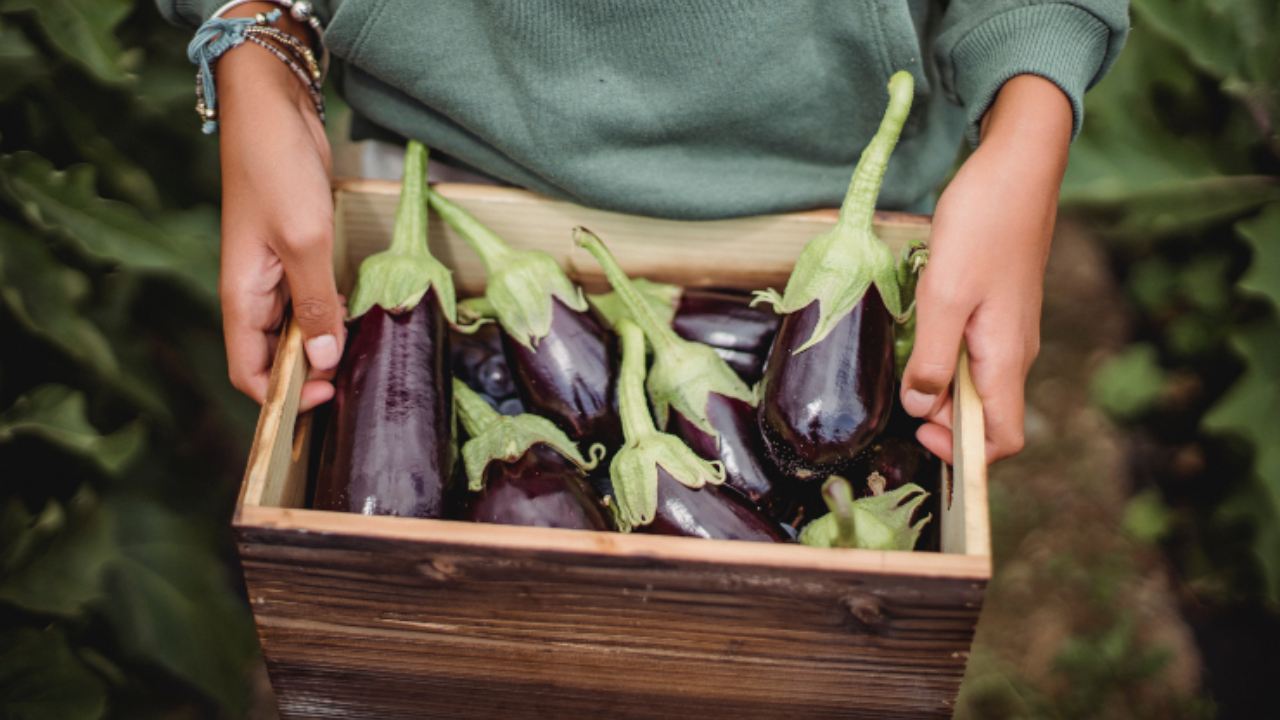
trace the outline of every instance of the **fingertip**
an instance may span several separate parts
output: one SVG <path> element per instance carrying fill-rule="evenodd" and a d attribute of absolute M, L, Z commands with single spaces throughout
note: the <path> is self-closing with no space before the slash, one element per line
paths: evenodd
<path fill-rule="evenodd" d="M 925 423 L 916 431 L 916 437 L 923 446 L 946 463 L 951 465 L 953 458 L 952 435 L 951 431 L 935 423 Z"/>
<path fill-rule="evenodd" d="M 333 383 L 322 380 L 310 380 L 303 385 L 299 406 L 299 412 L 305 412 L 325 403 L 333 398 L 335 391 Z"/>
<path fill-rule="evenodd" d="M 334 369 L 340 360 L 341 352 L 337 337 L 333 334 L 324 334 L 307 339 L 304 345 L 307 357 L 309 362 L 314 369 L 322 371 L 329 371 Z"/>

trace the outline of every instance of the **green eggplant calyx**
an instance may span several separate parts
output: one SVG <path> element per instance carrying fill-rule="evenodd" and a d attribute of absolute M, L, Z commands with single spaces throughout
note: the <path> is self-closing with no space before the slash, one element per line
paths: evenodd
<path fill-rule="evenodd" d="M 537 444 L 545 445 L 572 462 L 584 472 L 596 468 L 606 452 L 601 444 L 593 444 L 588 450 L 588 457 L 584 457 L 576 444 L 561 430 L 547 419 L 531 414 L 505 416 L 492 409 L 486 401 L 460 380 L 454 379 L 455 406 L 462 423 L 470 438 L 463 446 L 462 454 L 470 491 L 483 491 L 485 470 L 490 463 L 496 461 L 516 461 Z"/>
<path fill-rule="evenodd" d="M 678 286 L 654 282 L 641 278 L 636 278 L 631 281 L 650 304 L 655 313 L 669 326 L 674 319 L 676 308 L 683 289 Z M 617 291 L 606 293 L 588 295 L 588 300 L 605 322 L 611 327 L 615 327 L 621 318 L 633 319 Z"/>
<path fill-rule="evenodd" d="M 920 486 L 909 483 L 895 490 L 855 500 L 843 508 L 833 501 L 824 484 L 824 495 L 832 511 L 808 524 L 801 532 L 799 539 L 802 544 L 817 547 L 852 547 L 876 550 L 913 550 L 923 527 L 933 518 L 929 514 L 912 524 L 912 517 L 915 511 L 929 496 Z M 852 520 L 853 542 L 848 544 L 849 520 Z M 840 516 L 846 509 L 847 514 L 843 521 Z"/>
<path fill-rule="evenodd" d="M 456 300 L 451 272 L 429 253 L 427 237 L 427 173 L 428 151 L 420 142 L 410 141 L 406 149 L 404 177 L 390 247 L 386 250 L 369 256 L 361 263 L 349 306 L 350 317 L 357 318 L 376 305 L 392 312 L 412 311 L 434 285 L 442 312 L 451 324 L 456 325 Z"/>
<path fill-rule="evenodd" d="M 431 206 L 480 256 L 488 272 L 485 296 L 492 313 L 507 334 L 530 350 L 550 332 L 553 315 L 553 303 L 556 299 L 575 312 L 585 312 L 590 308 L 583 293 L 567 276 L 553 256 L 541 250 L 521 250 L 513 248 L 461 207 L 432 190 L 427 197 Z"/>
<path fill-rule="evenodd" d="M 477 296 L 458 301 L 458 314 L 460 321 L 465 321 L 481 323 L 491 322 L 497 317 L 490 302 L 482 296 Z"/>
<path fill-rule="evenodd" d="M 622 342 L 623 359 L 618 379 L 619 413 L 622 419 L 625 441 L 611 461 L 610 474 L 615 494 L 609 504 L 619 528 L 626 531 L 652 523 L 657 511 L 658 471 L 659 466 L 676 480 L 692 488 L 699 488 L 708 483 L 719 484 L 724 481 L 725 471 L 723 464 L 717 461 L 707 461 L 697 455 L 677 437 L 657 430 L 650 415 L 643 387 L 645 372 L 645 339 L 641 330 L 630 320 L 623 319 L 617 326 Z"/>
<path fill-rule="evenodd" d="M 889 81 L 889 103 L 879 128 L 864 150 L 855 169 L 835 227 L 809 240 L 800 254 L 783 293 L 770 290 L 757 293 L 755 303 L 770 302 L 778 314 L 793 313 L 818 302 L 819 318 L 812 334 L 794 353 L 802 352 L 821 342 L 863 297 L 868 289 L 874 285 L 888 311 L 896 318 L 902 314 L 896 262 L 890 249 L 876 236 L 872 225 L 876 201 L 890 157 L 909 113 L 913 91 L 913 79 L 909 72 L 899 71 Z"/>
<path fill-rule="evenodd" d="M 713 392 L 726 397 L 739 399 L 754 407 L 757 403 L 756 393 L 709 346 L 683 339 L 658 314 L 629 277 L 625 273 L 602 241 L 584 227 L 574 230 L 576 242 L 598 260 L 617 296 L 627 309 L 629 321 L 640 329 L 654 349 L 654 364 L 646 383 L 658 420 L 659 427 L 666 428 L 671 410 L 679 413 L 706 434 L 718 438 L 718 433 L 711 424 L 707 412 L 708 397 Z"/>

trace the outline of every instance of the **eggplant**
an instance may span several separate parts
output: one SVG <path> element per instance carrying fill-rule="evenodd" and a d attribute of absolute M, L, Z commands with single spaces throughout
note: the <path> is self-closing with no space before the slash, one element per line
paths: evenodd
<path fill-rule="evenodd" d="M 429 193 L 429 203 L 451 227 L 466 239 L 485 265 L 488 275 L 485 298 L 503 331 L 502 338 L 507 360 L 524 406 L 554 422 L 574 440 L 614 447 L 620 442 L 620 427 L 612 404 L 614 351 L 612 336 L 596 321 L 580 288 L 572 284 L 551 254 L 538 250 L 517 250 L 508 244 L 457 205 L 433 191 Z"/>
<path fill-rule="evenodd" d="M 859 480 L 859 492 L 871 496 L 887 493 L 912 484 L 928 492 L 928 498 L 922 506 L 921 511 L 931 515 L 940 512 L 941 497 L 939 491 L 942 474 L 942 462 L 913 438 L 897 437 L 890 436 L 877 439 L 863 454 L 855 464 L 854 477 Z M 931 523 L 925 527 L 916 546 L 918 550 L 938 551 L 941 546 L 937 523 Z"/>
<path fill-rule="evenodd" d="M 760 378 L 767 352 L 779 325 L 779 318 L 775 313 L 750 306 L 750 295 L 712 289 L 686 288 L 634 278 L 633 282 L 660 318 L 669 323 L 681 338 L 709 345 L 746 383 L 754 383 Z M 589 296 L 590 303 L 611 326 L 617 318 L 629 316 L 624 305 L 615 292 Z"/>
<path fill-rule="evenodd" d="M 754 420 L 756 400 L 755 392 L 708 346 L 681 338 L 653 310 L 623 271 L 600 239 L 582 227 L 575 230 L 575 240 L 596 258 L 633 322 L 640 328 L 653 347 L 655 360 L 647 381 L 648 394 L 656 409 L 659 427 L 671 430 L 704 459 L 720 461 L 726 471 L 726 484 L 776 519 L 784 519 L 795 504 L 795 494 L 788 484 L 776 482 L 764 459 L 764 449 Z"/>
<path fill-rule="evenodd" d="M 453 469 L 452 394 L 448 325 L 456 322 L 456 306 L 451 273 L 430 255 L 427 244 L 427 210 L 425 196 L 427 151 L 420 143 L 410 142 L 406 151 L 404 183 L 389 250 L 368 257 L 360 266 L 356 287 L 351 297 L 352 336 L 336 374 L 334 404 L 317 477 L 314 506 L 323 510 L 432 518 L 444 515 L 446 492 Z"/>
<path fill-rule="evenodd" d="M 860 157 L 835 227 L 807 242 L 782 295 L 771 289 L 758 292 L 756 302 L 769 302 L 783 317 L 766 361 L 757 416 L 768 456 L 782 473 L 799 481 L 813 481 L 831 474 L 855 458 L 885 426 L 894 400 L 894 321 L 903 314 L 894 255 L 875 234 L 872 225 L 875 203 L 888 162 L 910 108 L 913 89 L 912 75 L 904 71 L 894 74 L 889 83 L 889 104 L 879 129 Z"/>
<path fill-rule="evenodd" d="M 916 509 L 929 495 L 916 485 L 908 484 L 894 491 L 855 500 L 853 488 L 846 479 L 834 474 L 825 481 L 821 490 L 831 512 L 804 526 L 798 540 L 803 544 L 815 547 L 859 548 L 877 550 L 911 550 L 916 544 L 922 528 L 931 520 L 931 515 L 912 522 Z"/>
<path fill-rule="evenodd" d="M 784 540 L 781 528 L 753 508 L 737 493 L 723 488 L 725 469 L 721 462 L 703 459 L 676 436 L 658 431 L 651 416 L 645 392 L 645 336 L 636 324 L 624 318 L 617 326 L 622 346 L 622 364 L 618 379 L 618 403 L 625 441 L 610 463 L 613 494 L 610 504 L 619 530 L 706 538 L 777 542 Z"/>
<path fill-rule="evenodd" d="M 461 381 L 454 379 L 454 396 L 458 416 L 470 439 L 461 447 L 470 495 L 465 501 L 464 519 L 480 522 L 573 529 L 606 530 L 611 528 L 598 498 L 586 482 L 586 472 L 596 467 L 604 453 L 604 446 L 596 445 L 589 450 L 590 459 L 584 458 L 577 445 L 550 421 L 532 414 L 504 416 L 492 409 L 486 400 Z"/>
<path fill-rule="evenodd" d="M 505 415 L 517 415 L 524 412 L 523 405 L 517 397 L 514 382 L 502 348 L 501 333 L 494 323 L 483 323 L 472 333 L 451 332 L 452 367 L 454 377 L 461 379 L 473 390 L 481 394 L 490 405 Z M 465 301 L 459 304 L 459 316 L 463 317 Z"/>

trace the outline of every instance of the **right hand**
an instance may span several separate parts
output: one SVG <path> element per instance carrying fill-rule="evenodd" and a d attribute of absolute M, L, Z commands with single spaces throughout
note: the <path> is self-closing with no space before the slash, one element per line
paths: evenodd
<path fill-rule="evenodd" d="M 345 344 L 344 304 L 336 289 L 332 263 L 332 199 L 330 187 L 330 149 L 322 124 L 304 87 L 284 64 L 256 45 L 248 43 L 225 54 L 216 65 L 223 192 L 220 294 L 230 379 L 234 386 L 260 403 L 265 399 L 273 355 L 289 302 L 302 331 L 311 372 L 302 389 L 300 410 L 305 411 L 329 400 L 335 392 L 331 380 Z"/>

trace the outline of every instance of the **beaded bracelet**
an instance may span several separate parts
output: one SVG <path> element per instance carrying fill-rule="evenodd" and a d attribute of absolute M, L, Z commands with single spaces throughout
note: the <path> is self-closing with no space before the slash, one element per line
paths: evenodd
<path fill-rule="evenodd" d="M 321 82 L 327 75 L 330 60 L 328 50 L 323 41 L 324 27 L 315 14 L 313 4 L 308 0 L 230 0 L 213 12 L 211 18 L 219 18 L 234 8 L 251 2 L 260 1 L 269 2 L 278 6 L 289 13 L 290 17 L 297 21 L 308 25 L 321 52 L 320 66 L 321 70 Z"/>
<path fill-rule="evenodd" d="M 196 78 L 196 111 L 203 121 L 203 133 L 210 134 L 217 131 L 216 85 L 214 80 L 212 64 L 227 51 L 247 41 L 259 46 L 283 62 L 300 80 L 306 88 L 321 120 L 326 119 L 321 84 L 323 73 L 310 49 L 291 35 L 271 26 L 282 14 L 278 8 L 266 13 L 260 13 L 251 18 L 232 18 L 212 17 L 200 27 L 188 47 L 188 56 L 198 67 Z"/>

